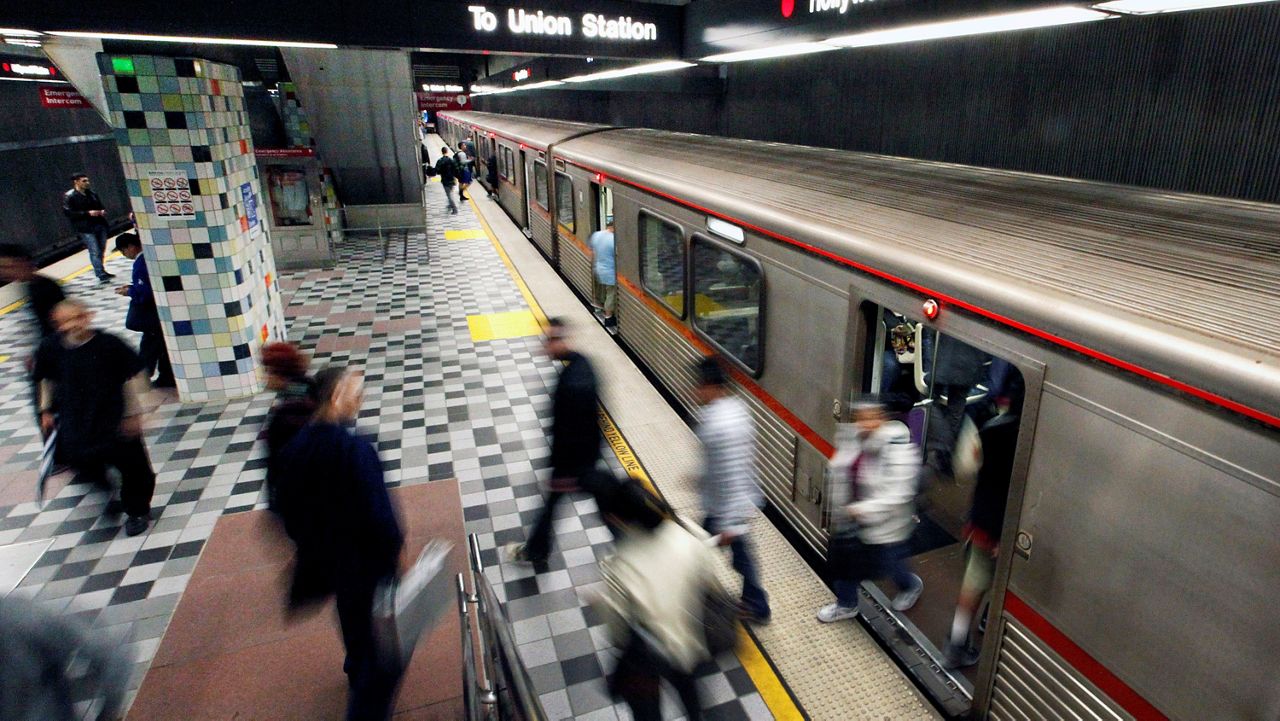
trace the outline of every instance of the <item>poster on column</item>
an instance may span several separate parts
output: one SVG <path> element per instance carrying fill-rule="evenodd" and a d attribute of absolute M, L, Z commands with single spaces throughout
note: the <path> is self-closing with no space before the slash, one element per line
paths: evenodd
<path fill-rule="evenodd" d="M 244 183 L 240 187 L 248 225 L 251 231 L 259 229 L 259 223 L 257 207 L 257 200 L 256 196 L 253 192 L 251 183 Z"/>
<path fill-rule="evenodd" d="M 195 210 L 188 177 L 179 169 L 148 171 L 149 189 L 154 203 L 155 213 L 160 219 L 168 221 L 183 221 L 195 219 Z"/>

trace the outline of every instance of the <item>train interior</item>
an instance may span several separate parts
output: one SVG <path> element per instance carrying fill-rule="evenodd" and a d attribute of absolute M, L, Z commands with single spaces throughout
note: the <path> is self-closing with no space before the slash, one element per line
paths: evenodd
<path fill-rule="evenodd" d="M 924 590 L 912 608 L 895 614 L 918 644 L 947 663 L 956 677 L 962 676 L 972 686 L 986 638 L 986 617 L 996 559 L 1004 550 L 1000 537 L 1009 491 L 1025 385 L 1020 372 L 1011 363 L 930 328 L 894 309 L 867 302 L 861 308 L 870 329 L 862 392 L 880 394 L 886 401 L 891 417 L 906 425 L 923 459 L 917 494 L 917 524 L 909 542 L 909 569 L 924 581 Z M 902 591 L 888 578 L 873 582 L 883 598 L 892 599 Z"/>

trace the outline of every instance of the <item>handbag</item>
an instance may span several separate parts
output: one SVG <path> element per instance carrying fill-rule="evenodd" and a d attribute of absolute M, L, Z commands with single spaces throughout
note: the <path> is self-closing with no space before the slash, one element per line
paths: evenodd
<path fill-rule="evenodd" d="M 389 670 L 401 671 L 407 667 L 419 640 L 426 630 L 438 621 L 444 609 L 453 603 L 453 592 L 444 569 L 446 560 L 453 544 L 440 540 L 432 540 L 427 543 L 412 566 L 402 577 L 385 580 L 375 591 L 372 623 L 377 659 L 382 667 Z"/>

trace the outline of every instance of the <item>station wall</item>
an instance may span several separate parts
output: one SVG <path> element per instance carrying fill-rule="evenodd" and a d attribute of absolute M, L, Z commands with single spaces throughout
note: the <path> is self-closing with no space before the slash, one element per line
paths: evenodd
<path fill-rule="evenodd" d="M 810 56 L 727 65 L 723 98 L 625 92 L 551 90 L 476 98 L 476 109 L 624 125 L 635 125 L 913 157 L 1280 203 L 1280 102 L 1280 7 L 1271 4 L 1117 20 L 993 36 L 829 52 Z"/>

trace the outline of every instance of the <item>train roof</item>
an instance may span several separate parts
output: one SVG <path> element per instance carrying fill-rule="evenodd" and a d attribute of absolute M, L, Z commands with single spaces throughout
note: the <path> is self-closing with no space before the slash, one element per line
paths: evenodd
<path fill-rule="evenodd" d="M 1280 415 L 1280 206 L 855 152 L 642 129 L 615 129 L 566 141 L 555 148 L 567 160 L 741 222 L 1025 325 L 1073 346 L 1080 346 L 1213 393 L 1275 417 Z"/>
<path fill-rule="evenodd" d="M 542 149 L 565 138 L 596 130 L 606 129 L 611 126 L 558 120 L 543 119 L 520 116 L 510 116 L 468 111 L 441 113 L 444 117 L 488 128 L 496 119 L 500 124 L 503 134 L 513 140 Z"/>

